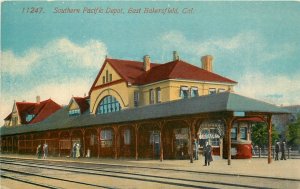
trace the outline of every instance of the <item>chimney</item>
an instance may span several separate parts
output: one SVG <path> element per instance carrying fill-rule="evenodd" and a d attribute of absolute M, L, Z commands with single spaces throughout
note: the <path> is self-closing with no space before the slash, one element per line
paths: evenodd
<path fill-rule="evenodd" d="M 40 96 L 36 96 L 36 103 L 39 104 L 40 104 Z"/>
<path fill-rule="evenodd" d="M 145 72 L 146 71 L 150 70 L 150 56 L 149 55 L 145 55 L 143 59 L 144 60 L 143 64 L 143 68 Z"/>
<path fill-rule="evenodd" d="M 179 60 L 179 55 L 177 51 L 173 51 L 173 61 L 178 60 Z"/>
<path fill-rule="evenodd" d="M 212 68 L 213 57 L 210 55 L 206 55 L 201 58 L 202 66 L 203 69 L 208 71 L 211 72 L 213 71 Z"/>

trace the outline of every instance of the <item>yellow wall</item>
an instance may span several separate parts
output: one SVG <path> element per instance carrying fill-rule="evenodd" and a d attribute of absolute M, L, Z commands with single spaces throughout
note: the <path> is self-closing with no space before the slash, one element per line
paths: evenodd
<path fill-rule="evenodd" d="M 159 87 L 160 87 L 161 91 L 161 102 L 171 101 L 173 100 L 177 100 L 181 98 L 179 95 L 180 93 L 180 88 L 181 86 L 185 86 L 189 88 L 193 87 L 197 87 L 199 95 L 208 95 L 209 93 L 209 89 L 211 88 L 215 88 L 218 93 L 219 88 L 220 89 L 225 89 L 225 91 L 230 91 L 234 90 L 232 85 L 224 84 L 212 84 L 200 82 L 185 81 L 175 80 L 167 80 L 169 81 L 165 81 L 156 83 L 150 85 L 142 86 L 140 87 L 142 92 L 141 105 L 148 105 L 149 101 L 150 89 L 154 89 L 154 90 Z M 154 96 L 155 98 L 153 99 L 156 99 L 156 92 Z"/>
<path fill-rule="evenodd" d="M 79 108 L 78 104 L 74 101 L 76 100 L 72 100 L 72 101 L 69 107 L 69 110 L 72 110 L 79 109 Z"/>
<path fill-rule="evenodd" d="M 95 86 L 98 86 L 103 84 L 103 76 L 107 77 L 106 76 L 106 71 L 108 71 L 108 75 L 111 74 L 112 74 L 112 81 L 115 81 L 121 79 L 120 75 L 115 71 L 109 63 L 107 63 L 104 68 Z"/>

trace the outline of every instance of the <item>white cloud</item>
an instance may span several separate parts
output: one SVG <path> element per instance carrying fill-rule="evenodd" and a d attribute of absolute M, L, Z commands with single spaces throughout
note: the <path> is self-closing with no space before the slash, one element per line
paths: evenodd
<path fill-rule="evenodd" d="M 11 51 L 5 51 L 1 53 L 1 63 L 2 61 L 1 67 L 3 68 L 1 68 L 4 73 L 21 74 L 25 73 L 29 70 L 30 66 L 36 63 L 40 58 L 40 54 L 35 50 L 31 49 L 30 51 L 26 52 L 26 54 L 22 56 L 18 56 L 16 55 Z"/>
<path fill-rule="evenodd" d="M 179 50 L 186 53 L 190 53 L 195 55 L 200 56 L 210 53 L 215 53 L 219 51 L 233 51 L 239 49 L 243 47 L 247 47 L 250 44 L 254 44 L 259 35 L 253 32 L 248 32 L 240 33 L 235 36 L 227 38 L 214 38 L 208 39 L 204 41 L 192 41 L 187 39 L 181 32 L 175 31 L 171 31 L 161 35 L 159 41 L 163 41 L 163 47 L 167 50 L 172 49 L 176 49 L 180 48 Z"/>
<path fill-rule="evenodd" d="M 263 73 L 257 72 L 255 73 L 248 73 L 243 76 L 239 81 L 239 85 L 236 87 L 236 91 L 240 94 L 250 97 L 262 100 L 273 104 L 280 105 L 291 105 L 300 104 L 300 100 L 299 96 L 300 92 L 300 75 L 288 76 L 282 75 L 270 76 L 266 77 Z"/>
<path fill-rule="evenodd" d="M 99 68 L 104 59 L 107 52 L 106 45 L 100 41 L 95 40 L 91 40 L 82 45 L 76 44 L 69 40 L 70 39 L 62 38 L 50 42 L 44 46 L 40 48 L 33 48 L 25 52 L 22 56 L 18 56 L 11 51 L 6 51 L 2 52 L 2 67 L 3 73 L 16 74 L 25 74 L 29 72 L 32 66 L 39 64 L 43 62 L 48 62 L 60 64 L 70 64 L 70 66 L 82 67 L 95 68 Z"/>

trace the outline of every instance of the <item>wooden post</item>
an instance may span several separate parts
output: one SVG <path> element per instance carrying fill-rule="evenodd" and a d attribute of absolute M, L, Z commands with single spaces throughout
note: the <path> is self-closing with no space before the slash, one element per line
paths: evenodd
<path fill-rule="evenodd" d="M 97 128 L 97 156 L 99 159 L 100 153 L 100 142 L 101 144 L 100 137 L 101 129 L 99 128 Z"/>
<path fill-rule="evenodd" d="M 13 140 L 14 142 L 13 137 L 12 135 L 11 140 L 12 138 L 12 152 L 13 154 L 13 149 L 14 145 L 13 144 L 14 144 Z"/>
<path fill-rule="evenodd" d="M 33 135 L 31 133 L 30 137 L 31 135 L 31 150 L 29 151 L 34 152 L 33 143 Z"/>
<path fill-rule="evenodd" d="M 114 158 L 117 159 L 118 157 L 118 135 L 119 135 L 118 131 L 118 127 L 117 126 L 113 126 L 114 134 L 114 149 L 115 153 L 114 154 Z"/>
<path fill-rule="evenodd" d="M 19 150 L 20 144 L 19 140 L 20 136 L 18 134 L 17 139 L 18 137 L 18 142 L 17 146 L 18 144 L 17 148 L 17 152 L 19 155 Z"/>
<path fill-rule="evenodd" d="M 72 137 L 73 132 L 71 131 L 69 132 L 70 140 L 70 156 L 73 157 L 74 157 L 73 150 Z"/>
<path fill-rule="evenodd" d="M 268 164 L 270 164 L 272 160 L 271 155 L 272 139 L 272 120 L 271 122 L 272 115 L 270 115 L 267 117 L 268 131 Z"/>
<path fill-rule="evenodd" d="M 85 137 L 85 129 L 81 129 L 83 141 L 83 152 L 82 156 L 85 157 L 86 148 Z"/>
<path fill-rule="evenodd" d="M 61 152 L 60 148 L 61 150 L 60 139 L 61 132 L 58 132 L 58 149 L 59 153 L 58 151 L 59 155 L 58 153 L 59 157 L 61 156 Z"/>
<path fill-rule="evenodd" d="M 138 160 L 138 154 L 139 156 L 138 151 L 138 135 L 139 125 L 138 124 L 134 124 L 135 132 L 135 159 Z"/>
<path fill-rule="evenodd" d="M 231 165 L 231 131 L 233 119 L 234 118 L 230 117 L 226 119 L 226 123 L 227 129 L 226 127 L 227 143 L 227 151 L 228 165 Z"/>
<path fill-rule="evenodd" d="M 192 125 L 190 125 L 189 128 L 189 142 L 190 146 L 189 144 L 190 156 L 190 163 L 193 163 L 193 144 L 192 129 Z"/>
<path fill-rule="evenodd" d="M 160 159 L 161 163 L 163 160 L 163 142 L 162 137 L 163 136 L 162 132 L 163 134 L 164 122 L 159 122 L 160 134 Z"/>

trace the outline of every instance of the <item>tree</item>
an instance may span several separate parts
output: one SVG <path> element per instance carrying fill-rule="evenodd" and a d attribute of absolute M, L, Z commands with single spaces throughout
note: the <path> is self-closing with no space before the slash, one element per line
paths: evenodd
<path fill-rule="evenodd" d="M 291 123 L 287 126 L 286 134 L 286 138 L 289 145 L 290 146 L 295 149 L 298 149 L 300 152 L 300 114 L 298 114 L 297 119 L 295 122 Z"/>
<path fill-rule="evenodd" d="M 263 147 L 268 145 L 268 132 L 267 125 L 264 123 L 258 123 L 253 126 L 252 127 L 252 131 L 251 136 L 253 145 L 256 146 Z M 272 144 L 273 144 L 276 142 L 274 141 L 279 139 L 279 135 L 277 131 L 275 129 L 273 125 L 272 128 Z"/>

